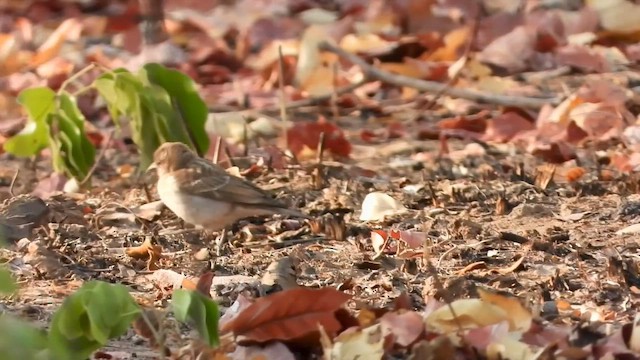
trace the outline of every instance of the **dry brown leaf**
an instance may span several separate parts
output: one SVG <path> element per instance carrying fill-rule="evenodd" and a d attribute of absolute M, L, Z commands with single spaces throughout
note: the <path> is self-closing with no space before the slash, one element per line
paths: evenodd
<path fill-rule="evenodd" d="M 381 325 L 377 324 L 363 329 L 358 329 L 354 331 L 345 331 L 336 338 L 330 351 L 330 355 L 332 359 L 348 360 L 369 359 L 382 359 L 384 354 L 384 338 Z"/>
<path fill-rule="evenodd" d="M 79 38 L 83 25 L 77 18 L 71 18 L 62 22 L 54 32 L 49 37 L 37 50 L 34 56 L 30 61 L 30 65 L 36 67 L 52 59 L 59 54 L 60 50 L 65 42 L 69 40 L 73 41 Z"/>
<path fill-rule="evenodd" d="M 239 343 L 250 342 L 263 343 L 276 340 L 289 342 L 312 336 L 319 336 L 318 326 L 322 326 L 327 333 L 333 336 L 340 330 L 342 326 L 336 317 L 336 313 L 351 296 L 332 288 L 311 289 L 307 288 L 295 288 L 276 293 L 259 299 L 221 327 L 221 333 L 231 332 L 236 336 Z"/>
<path fill-rule="evenodd" d="M 528 331 L 533 321 L 531 312 L 522 305 L 521 300 L 513 296 L 502 295 L 483 288 L 478 288 L 478 293 L 481 299 L 487 303 L 501 308 L 505 313 L 509 314 L 507 320 L 509 323 L 511 331 Z"/>
<path fill-rule="evenodd" d="M 147 259 L 154 254 L 158 257 L 160 257 L 162 253 L 162 247 L 158 245 L 154 245 L 153 236 L 147 236 L 144 241 L 140 246 L 127 248 L 125 250 L 125 254 L 135 259 Z"/>
<path fill-rule="evenodd" d="M 380 320 L 384 334 L 393 334 L 396 344 L 403 347 L 407 347 L 414 343 L 423 333 L 425 329 L 423 317 L 419 313 L 412 311 L 398 311 L 394 312 L 389 312 L 383 315 Z"/>

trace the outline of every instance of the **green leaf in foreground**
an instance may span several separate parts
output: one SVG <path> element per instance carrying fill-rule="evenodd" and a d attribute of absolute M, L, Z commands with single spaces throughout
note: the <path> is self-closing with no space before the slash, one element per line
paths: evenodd
<path fill-rule="evenodd" d="M 141 310 L 129 293 L 126 287 L 118 284 L 110 284 L 103 282 L 93 281 L 85 284 L 77 291 L 66 299 L 59 310 L 54 314 L 49 335 L 49 347 L 56 358 L 67 359 L 84 359 L 106 344 L 108 340 L 123 335 L 132 323 L 139 315 Z"/>
<path fill-rule="evenodd" d="M 35 155 L 49 144 L 49 127 L 47 121 L 48 117 L 56 108 L 56 93 L 48 87 L 38 87 L 23 90 L 19 95 L 17 101 L 24 107 L 28 114 L 29 119 L 24 129 L 17 134 L 7 140 L 4 144 L 4 149 L 8 152 L 17 156 L 26 157 Z"/>
<path fill-rule="evenodd" d="M 86 177 L 93 165 L 95 160 L 95 149 L 88 138 L 84 129 L 84 125 L 86 120 L 84 116 L 78 108 L 74 97 L 64 91 L 59 96 L 59 108 L 51 115 L 51 121 L 53 130 L 50 141 L 57 147 L 53 153 L 60 158 L 53 162 L 64 168 L 56 170 L 62 171 L 80 181 Z"/>
<path fill-rule="evenodd" d="M 172 296 L 172 305 L 173 311 L 177 320 L 183 322 L 192 322 L 195 326 L 201 337 L 208 345 L 214 347 L 219 345 L 219 335 L 218 330 L 219 312 L 216 302 L 196 291 L 175 290 Z"/>
<path fill-rule="evenodd" d="M 21 320 L 5 314 L 0 316 L 0 350 L 1 358 L 7 360 L 41 360 L 47 360 L 51 358 L 47 353 L 47 338 L 45 332 Z"/>
<path fill-rule="evenodd" d="M 17 288 L 17 287 L 11 275 L 9 270 L 4 267 L 0 267 L 0 293 L 4 293 L 9 294 L 13 293 Z"/>
<path fill-rule="evenodd" d="M 171 99 L 171 103 L 180 120 L 179 125 L 183 127 L 183 131 L 190 135 L 188 145 L 195 141 L 195 150 L 201 155 L 205 154 L 209 147 L 209 138 L 204 130 L 205 125 L 208 115 L 208 109 L 205 103 L 199 95 L 196 88 L 194 81 L 185 74 L 177 70 L 168 68 L 156 63 L 150 63 L 145 65 L 141 71 L 141 76 L 146 76 L 147 81 L 164 89 Z"/>
<path fill-rule="evenodd" d="M 160 144 L 167 141 L 175 141 L 184 143 L 201 153 L 205 153 L 209 146 L 209 139 L 204 128 L 208 113 L 208 109 L 196 91 L 193 81 L 187 76 L 178 71 L 165 68 L 157 64 L 148 64 L 137 74 L 133 74 L 121 68 L 104 74 L 94 81 L 93 85 L 105 101 L 113 119 L 118 125 L 122 116 L 129 118 L 132 132 L 132 138 L 140 153 L 140 169 L 146 169 L 152 161 L 153 154 Z"/>

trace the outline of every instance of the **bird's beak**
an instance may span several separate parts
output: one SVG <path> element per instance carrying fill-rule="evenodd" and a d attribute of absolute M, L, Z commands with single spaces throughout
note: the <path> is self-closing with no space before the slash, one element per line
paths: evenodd
<path fill-rule="evenodd" d="M 157 170 L 157 166 L 156 163 L 152 163 L 147 169 L 145 172 L 146 173 L 148 173 L 153 170 Z"/>

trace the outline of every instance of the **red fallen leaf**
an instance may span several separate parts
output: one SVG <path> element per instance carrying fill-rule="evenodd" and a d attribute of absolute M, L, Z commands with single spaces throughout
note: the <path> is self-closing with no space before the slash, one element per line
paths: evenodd
<path fill-rule="evenodd" d="M 104 137 L 101 133 L 97 132 L 88 132 L 86 135 L 94 147 L 99 148 L 101 145 L 104 138 Z"/>
<path fill-rule="evenodd" d="M 540 158 L 547 162 L 554 164 L 560 164 L 565 162 L 576 158 L 576 154 L 574 149 L 571 146 L 564 142 L 555 142 L 548 145 L 535 147 L 531 153 L 535 156 Z"/>
<path fill-rule="evenodd" d="M 477 59 L 483 63 L 487 63 L 504 68 L 507 72 L 512 73 L 525 70 L 528 66 L 527 62 L 535 53 L 536 30 L 526 26 L 518 26 L 510 32 L 497 38 L 488 45 L 477 55 Z"/>
<path fill-rule="evenodd" d="M 392 312 L 388 312 L 381 317 L 380 322 L 384 334 L 392 334 L 396 344 L 402 347 L 408 347 L 418 339 L 425 332 L 425 323 L 422 315 L 414 311 L 405 311 Z"/>
<path fill-rule="evenodd" d="M 373 248 L 376 253 L 380 253 L 384 250 L 383 246 L 388 245 L 387 237 L 387 233 L 385 231 L 381 230 L 374 230 L 372 231 L 371 232 L 371 241 Z"/>
<path fill-rule="evenodd" d="M 387 128 L 388 138 L 391 139 L 399 138 L 404 137 L 406 133 L 405 128 L 402 123 L 394 122 L 389 124 Z"/>
<path fill-rule="evenodd" d="M 565 138 L 569 143 L 576 144 L 583 140 L 584 139 L 588 136 L 587 132 L 578 126 L 575 122 L 576 121 L 570 121 L 566 129 L 566 136 Z"/>
<path fill-rule="evenodd" d="M 414 249 L 419 249 L 423 248 L 425 239 L 427 235 L 425 232 L 409 231 L 401 231 L 399 235 L 399 240 L 403 241 L 409 248 Z"/>
<path fill-rule="evenodd" d="M 200 276 L 196 285 L 196 290 L 202 294 L 210 298 L 211 297 L 210 293 L 211 289 L 212 281 L 214 277 L 214 273 L 210 271 L 206 272 Z"/>
<path fill-rule="evenodd" d="M 457 117 L 448 119 L 444 119 L 438 122 L 437 126 L 441 129 L 449 129 L 464 130 L 473 132 L 482 133 L 486 131 L 487 125 L 487 119 L 478 117 L 471 118 L 462 116 Z"/>
<path fill-rule="evenodd" d="M 222 334 L 231 332 L 236 336 L 239 344 L 251 342 L 265 343 L 276 340 L 285 341 L 292 341 L 310 337 L 319 338 L 318 325 L 322 326 L 331 338 L 341 330 L 342 326 L 340 322 L 336 317 L 336 313 L 351 296 L 332 288 L 313 289 L 309 288 L 293 288 L 260 298 L 241 312 L 234 318 L 223 325 L 220 330 Z"/>
<path fill-rule="evenodd" d="M 630 173 L 633 169 L 632 165 L 631 167 L 629 156 L 622 154 L 614 154 L 610 156 L 610 163 L 612 167 L 623 173 Z"/>
<path fill-rule="evenodd" d="M 107 24 L 104 30 L 108 33 L 118 33 L 126 31 L 136 27 L 138 23 L 138 19 L 141 15 L 139 6 L 138 2 L 128 2 L 127 7 L 123 10 L 118 11 L 118 13 L 114 13 L 107 17 Z"/>
<path fill-rule="evenodd" d="M 465 341 L 470 345 L 480 350 L 484 350 L 492 343 L 506 336 L 509 332 L 509 325 L 508 321 L 501 321 L 501 322 L 494 324 L 472 329 L 469 330 L 464 336 Z"/>
<path fill-rule="evenodd" d="M 557 38 L 550 34 L 546 33 L 539 33 L 537 37 L 535 47 L 536 51 L 543 53 L 550 52 L 557 47 L 559 43 Z"/>
<path fill-rule="evenodd" d="M 412 310 L 413 308 L 412 301 L 410 297 L 406 291 L 403 291 L 393 302 L 393 310 L 402 310 L 400 309 L 408 310 Z"/>
<path fill-rule="evenodd" d="M 515 112 L 507 112 L 489 120 L 487 128 L 482 140 L 501 142 L 507 142 L 520 133 L 528 130 L 532 130 L 535 128 L 534 124 L 522 116 Z"/>
<path fill-rule="evenodd" d="M 318 148 L 321 133 L 324 133 L 324 146 L 325 152 L 329 152 L 335 157 L 349 157 L 352 147 L 350 143 L 345 137 L 343 132 L 335 124 L 328 121 L 322 116 L 315 122 L 305 122 L 297 123 L 287 131 L 289 148 L 294 154 L 299 155 L 306 148 L 314 150 Z"/>
<path fill-rule="evenodd" d="M 447 137 L 445 133 L 444 132 L 440 134 L 439 139 L 439 144 L 438 157 L 441 157 L 449 154 L 448 138 Z"/>
<path fill-rule="evenodd" d="M 365 142 L 368 143 L 375 143 L 380 137 L 374 132 L 370 130 L 364 129 L 363 129 L 360 134 L 361 139 Z"/>

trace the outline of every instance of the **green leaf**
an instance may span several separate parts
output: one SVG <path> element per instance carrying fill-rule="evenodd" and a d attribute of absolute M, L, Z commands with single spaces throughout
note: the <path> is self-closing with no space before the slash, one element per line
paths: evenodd
<path fill-rule="evenodd" d="M 0 293 L 4 293 L 9 294 L 13 293 L 17 288 L 16 284 L 11 275 L 9 270 L 4 267 L 0 267 Z"/>
<path fill-rule="evenodd" d="M 195 149 L 201 156 L 209 149 L 209 138 L 204 129 L 205 124 L 208 116 L 208 108 L 198 93 L 195 84 L 192 79 L 183 73 L 177 70 L 167 68 L 159 64 L 153 63 L 145 65 L 140 72 L 141 76 L 150 83 L 160 86 L 167 92 L 171 99 L 170 103 L 179 116 L 179 125 L 183 126 L 183 131 L 190 133 L 195 141 Z M 191 137 L 186 143 L 191 144 Z"/>
<path fill-rule="evenodd" d="M 2 354 L 2 359 L 11 360 L 23 360 L 30 359 L 39 360 L 52 359 L 47 353 L 47 337 L 45 332 L 31 325 L 24 321 L 6 314 L 0 316 L 0 354 Z"/>
<path fill-rule="evenodd" d="M 47 146 L 49 142 L 49 131 L 47 121 L 48 115 L 54 111 L 56 107 L 56 93 L 48 87 L 38 87 L 24 90 L 20 93 L 17 100 L 24 107 L 28 114 L 29 120 L 24 129 L 17 134 L 7 140 L 4 145 L 4 149 L 8 152 L 14 155 L 24 157 L 32 156 L 36 154 Z"/>
<path fill-rule="evenodd" d="M 93 165 L 95 160 L 95 149 L 84 131 L 85 118 L 78 108 L 75 99 L 69 94 L 64 92 L 59 95 L 59 107 L 56 112 L 51 115 L 49 120 L 51 131 L 51 137 L 50 142 L 54 144 L 54 164 L 70 176 L 82 181 L 86 177 Z"/>
<path fill-rule="evenodd" d="M 121 116 L 129 117 L 132 134 L 132 138 L 140 153 L 140 170 L 146 169 L 151 163 L 154 152 L 163 142 L 178 141 L 188 145 L 202 154 L 209 148 L 209 139 L 204 127 L 208 114 L 208 109 L 198 94 L 192 80 L 178 71 L 169 69 L 157 64 L 148 64 L 137 74 L 133 74 L 124 69 L 120 69 L 104 74 L 94 81 L 93 85 L 105 100 L 111 116 L 119 127 Z"/>
<path fill-rule="evenodd" d="M 219 311 L 216 303 L 209 298 L 196 291 L 174 290 L 172 297 L 172 306 L 176 319 L 182 322 L 192 322 L 195 326 L 202 339 L 209 345 L 214 347 L 219 345 L 218 323 L 219 319 Z"/>
<path fill-rule="evenodd" d="M 103 346 L 111 339 L 122 335 L 126 332 L 130 325 L 139 315 L 140 309 L 123 285 L 111 284 L 97 281 L 93 281 L 84 284 L 80 289 L 66 299 L 61 308 L 55 313 L 49 334 L 49 346 L 57 357 L 68 359 L 83 359 L 87 357 L 93 352 Z"/>

